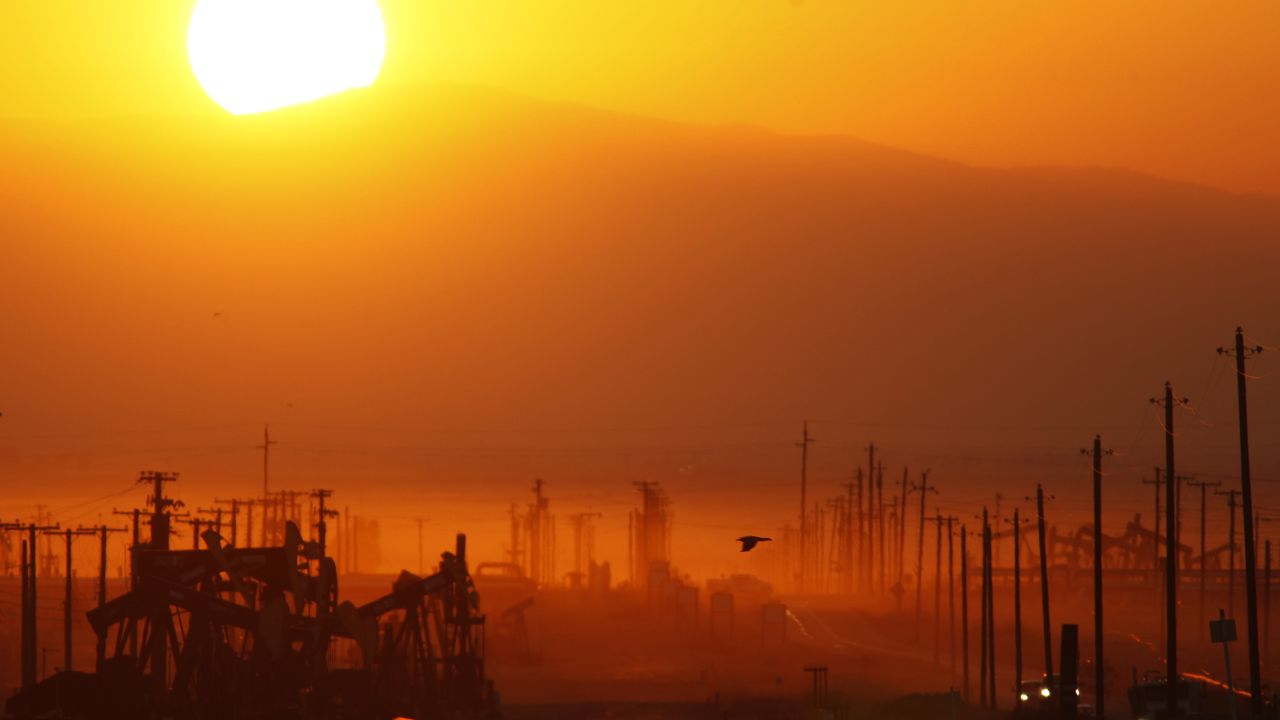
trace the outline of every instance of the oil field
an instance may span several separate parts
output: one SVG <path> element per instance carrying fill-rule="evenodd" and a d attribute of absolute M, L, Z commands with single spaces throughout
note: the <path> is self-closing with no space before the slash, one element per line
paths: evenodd
<path fill-rule="evenodd" d="M 1280 720 L 1280 570 L 1280 3 L 806 0 L 0 0 L 0 720 Z"/>
<path fill-rule="evenodd" d="M 1275 717 L 1277 704 L 1270 684 L 1274 577 L 1270 515 L 1253 498 L 1249 464 L 1246 361 L 1267 350 L 1237 330 L 1235 345 L 1219 349 L 1225 374 L 1236 377 L 1242 475 L 1216 480 L 1175 467 L 1176 411 L 1191 407 L 1169 387 L 1153 401 L 1167 461 L 1136 483 L 1153 504 L 1113 523 L 1103 521 L 1106 450 L 1100 436 L 1080 452 L 1089 470 L 1072 491 L 1090 497 L 1093 521 L 1073 526 L 1042 483 L 1027 487 L 1024 499 L 997 494 L 974 515 L 948 504 L 940 470 L 887 466 L 887 450 L 869 442 L 847 482 L 818 484 L 809 477 L 815 440 L 805 422 L 796 450 L 799 514 L 771 537 L 724 538 L 727 552 L 753 553 L 751 571 L 697 579 L 677 568 L 676 501 L 658 481 L 633 482 L 633 507 L 624 513 L 574 512 L 561 518 L 549 482 L 533 480 L 527 501 L 509 503 L 501 556 L 475 561 L 464 533 L 430 565 L 424 557 L 423 518 L 415 519 L 417 567 L 393 575 L 368 567 L 382 531 L 377 520 L 353 515 L 330 489 L 272 489 L 272 434 L 262 430 L 260 494 L 190 505 L 174 496 L 182 481 L 178 472 L 143 471 L 129 489 L 0 524 L 4 653 L 0 677 L 14 689 L 5 710 L 13 718 L 294 718 L 823 717 L 1166 717 L 1171 705 L 1184 717 Z M 625 564 L 603 559 L 596 537 L 608 522 L 625 523 Z M 72 526 L 90 512 L 117 522 Z M 142 508 L 116 508 L 116 499 L 145 498 Z M 1231 642 L 1243 643 L 1233 677 Z"/>

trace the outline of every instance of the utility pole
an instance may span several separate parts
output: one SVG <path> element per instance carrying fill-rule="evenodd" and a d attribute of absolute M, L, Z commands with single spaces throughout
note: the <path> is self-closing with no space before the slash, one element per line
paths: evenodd
<path fill-rule="evenodd" d="M 889 562 L 889 572 L 897 573 L 897 570 L 900 566 L 900 549 L 897 544 L 898 528 L 902 521 L 898 494 L 893 494 L 889 508 L 889 547 L 890 551 Z M 898 612 L 901 612 L 901 592 L 897 592 L 896 596 L 898 601 Z M 899 576 L 897 588 L 901 589 L 901 580 Z"/>
<path fill-rule="evenodd" d="M 227 500 L 221 499 L 214 499 L 215 504 L 230 505 L 230 545 L 238 547 L 238 518 L 241 507 L 251 507 L 253 503 L 252 499 L 248 500 L 232 499 Z M 251 536 L 251 524 L 246 529 L 246 547 L 252 543 L 248 540 Z"/>
<path fill-rule="evenodd" d="M 1015 659 L 1015 688 L 1020 691 L 1023 679 L 1022 615 L 1021 610 L 1021 535 L 1019 509 L 1015 507 L 1011 521 L 1012 526 L 1014 550 L 1014 631 Z"/>
<path fill-rule="evenodd" d="M 1161 491 L 1164 484 L 1164 480 L 1161 468 L 1157 467 L 1154 470 L 1154 480 L 1148 480 L 1145 479 L 1141 480 L 1142 484 L 1154 485 L 1155 490 L 1154 503 L 1154 514 L 1155 552 L 1153 560 L 1153 569 L 1158 570 L 1160 566 L 1160 551 L 1159 546 L 1161 522 Z"/>
<path fill-rule="evenodd" d="M 1140 480 L 1144 484 L 1153 485 L 1155 490 L 1154 501 L 1154 527 L 1152 577 L 1152 583 L 1155 590 L 1157 604 L 1159 608 L 1157 633 L 1161 638 L 1161 645 L 1167 639 L 1164 634 L 1166 605 L 1161 587 L 1160 578 L 1161 573 L 1160 554 L 1161 503 L 1162 491 L 1165 482 L 1162 468 L 1155 466 L 1153 480 Z"/>
<path fill-rule="evenodd" d="M 853 526 L 854 498 L 858 483 L 850 481 L 842 485 L 846 493 L 842 515 L 844 528 L 841 537 L 841 553 L 843 563 L 841 569 L 841 589 L 847 593 L 852 593 L 855 587 L 854 578 L 854 531 Z"/>
<path fill-rule="evenodd" d="M 992 534 L 985 506 L 983 513 L 984 531 L 984 558 L 985 578 L 987 586 L 987 611 L 988 615 L 986 624 L 988 633 L 989 691 L 991 702 L 990 706 L 993 716 L 998 712 L 998 705 L 996 673 L 994 610 L 994 580 L 992 564 Z"/>
<path fill-rule="evenodd" d="M 1256 550 L 1253 529 L 1253 517 L 1254 509 L 1251 482 L 1250 457 L 1249 447 L 1245 360 L 1249 356 L 1259 354 L 1263 348 L 1259 345 L 1245 349 L 1243 328 L 1236 327 L 1234 353 L 1223 348 L 1218 348 L 1219 354 L 1233 354 L 1236 364 L 1241 480 L 1241 492 L 1243 504 L 1244 524 L 1247 624 L 1249 639 L 1250 686 L 1252 714 L 1254 718 L 1261 717 L 1263 709 L 1258 628 L 1256 573 Z"/>
<path fill-rule="evenodd" d="M 269 451 L 271 446 L 279 443 L 270 439 L 269 423 L 264 423 L 263 434 L 263 443 L 255 448 L 262 450 L 263 456 L 263 530 L 262 544 L 265 548 L 270 544 L 279 544 L 268 542 L 268 524 L 267 506 L 270 501 L 269 468 Z M 273 527 L 271 530 L 272 540 L 276 531 Z M 279 517 L 277 512 L 277 521 Z"/>
<path fill-rule="evenodd" d="M 980 565 L 980 639 L 979 706 L 987 709 L 988 685 L 987 681 L 989 636 L 987 624 L 988 620 L 988 606 L 990 599 L 988 595 L 988 586 L 986 580 L 986 530 L 988 518 L 985 505 L 981 516 L 982 524 L 979 535 L 981 564 Z"/>
<path fill-rule="evenodd" d="M 1272 568 L 1271 539 L 1265 540 L 1263 602 L 1263 622 L 1261 642 L 1264 653 L 1263 661 L 1265 671 L 1269 672 L 1271 668 L 1270 653 L 1270 642 L 1271 634 L 1270 630 L 1271 600 Z"/>
<path fill-rule="evenodd" d="M 1036 498 L 1037 510 L 1038 544 L 1040 559 L 1041 600 L 1042 612 L 1045 665 L 1045 676 L 1053 676 L 1052 644 L 1050 610 L 1050 600 L 1048 578 L 1048 560 L 1046 546 L 1046 526 L 1044 506 L 1045 496 L 1042 485 L 1037 484 Z"/>
<path fill-rule="evenodd" d="M 970 699 L 969 639 L 968 624 L 969 619 L 968 606 L 968 566 L 967 543 L 967 529 L 963 523 L 960 528 L 961 551 L 961 655 L 963 696 L 966 702 Z"/>
<path fill-rule="evenodd" d="M 905 548 L 906 526 L 907 500 L 910 487 L 908 467 L 904 466 L 902 478 L 900 482 L 901 494 L 898 534 L 898 545 L 897 568 L 898 583 L 901 588 L 905 574 Z"/>
<path fill-rule="evenodd" d="M 954 535 L 954 523 L 959 519 L 954 516 L 945 517 L 947 540 L 948 574 L 948 607 L 949 621 L 948 625 L 950 666 L 950 683 L 954 687 L 956 676 L 956 638 L 955 593 Z"/>
<path fill-rule="evenodd" d="M 206 519 L 204 525 L 206 530 L 213 530 L 222 539 L 222 518 L 223 510 L 220 506 L 213 508 L 197 508 L 195 512 L 206 515 L 212 515 L 214 519 L 210 520 Z"/>
<path fill-rule="evenodd" d="M 72 671 L 73 663 L 72 633 L 73 603 L 73 578 L 72 545 L 74 537 L 89 534 L 93 531 L 75 530 L 67 528 L 62 530 L 52 531 L 46 531 L 46 535 L 62 535 L 65 539 L 65 592 L 63 613 L 64 629 L 64 658 L 63 671 Z"/>
<path fill-rule="evenodd" d="M 1215 482 L 1192 480 L 1187 483 L 1200 489 L 1200 514 L 1199 537 L 1200 541 L 1199 570 L 1199 614 L 1201 639 L 1205 640 L 1206 624 L 1207 565 L 1206 560 L 1206 528 L 1207 488 L 1220 486 L 1222 482 Z"/>
<path fill-rule="evenodd" d="M 594 560 L 594 548 L 595 528 L 592 520 L 603 517 L 600 512 L 580 512 L 569 516 L 569 521 L 574 533 L 574 573 L 572 581 L 575 585 L 588 586 L 588 572 L 591 564 Z"/>
<path fill-rule="evenodd" d="M 884 511 L 885 507 L 883 494 L 884 484 L 884 465 L 881 461 L 877 466 L 876 486 L 877 496 L 877 524 L 879 555 L 879 569 L 880 591 L 882 597 L 886 591 L 886 560 Z"/>
<path fill-rule="evenodd" d="M 105 605 L 107 600 L 107 556 L 108 534 L 116 532 L 126 532 L 127 528 L 113 528 L 103 525 L 98 526 L 78 528 L 77 533 L 97 535 L 99 539 L 99 564 L 98 607 Z M 98 635 L 96 643 L 96 668 L 101 671 L 102 664 L 105 659 L 106 641 L 105 635 Z"/>
<path fill-rule="evenodd" d="M 1228 541 L 1228 599 L 1226 611 L 1229 617 L 1234 617 L 1234 605 L 1236 566 L 1235 561 L 1236 545 L 1236 518 L 1237 498 L 1241 495 L 1241 490 L 1215 490 L 1215 495 L 1226 496 L 1229 510 Z"/>
<path fill-rule="evenodd" d="M 870 557 L 873 550 L 873 539 L 871 521 L 872 511 L 874 507 L 874 496 L 876 472 L 875 454 L 876 448 L 872 441 L 867 448 L 868 454 L 867 475 L 868 501 L 866 506 L 868 522 L 864 525 L 860 524 L 860 529 L 866 537 L 865 548 L 860 545 L 860 562 L 864 568 L 860 585 L 863 590 L 869 590 L 871 586 L 872 564 Z"/>
<path fill-rule="evenodd" d="M 1092 456 L 1093 484 L 1093 573 L 1095 659 L 1094 660 L 1096 697 L 1095 714 L 1101 720 L 1105 718 L 1104 659 L 1103 586 L 1102 560 L 1103 554 L 1101 525 L 1102 521 L 1102 459 L 1103 453 L 1100 434 L 1094 437 L 1092 451 L 1082 450 L 1084 454 Z"/>
<path fill-rule="evenodd" d="M 935 604 L 933 618 L 934 641 L 933 646 L 933 660 L 936 667 L 940 662 L 941 598 L 942 585 L 941 581 L 942 539 L 942 532 L 944 521 L 939 509 L 936 509 L 936 516 L 928 519 L 936 525 L 935 581 L 934 585 L 935 593 Z"/>
<path fill-rule="evenodd" d="M 138 584 L 136 561 L 136 552 L 141 547 L 140 530 L 140 520 L 141 510 L 137 508 L 127 511 L 121 511 L 113 508 L 112 515 L 131 517 L 131 544 L 129 548 L 130 582 L 130 589 L 136 589 Z M 138 655 L 136 646 L 137 634 L 133 633 L 131 639 L 130 655 L 136 658 Z"/>
<path fill-rule="evenodd" d="M 856 578 L 856 589 L 860 592 L 865 590 L 865 578 L 864 574 L 866 565 L 864 561 L 865 540 L 864 529 L 864 491 L 866 487 L 862 467 L 857 467 L 854 474 L 855 494 L 856 505 L 850 509 L 851 517 L 856 517 L 856 529 L 851 525 L 850 532 L 856 534 L 856 549 L 857 563 L 852 563 L 852 554 L 850 571 Z"/>
<path fill-rule="evenodd" d="M 202 522 L 201 518 L 197 516 L 192 516 L 182 521 L 192 526 L 192 550 L 199 550 L 200 534 L 201 534 L 200 530 Z M 199 512 L 198 508 L 196 512 Z"/>
<path fill-rule="evenodd" d="M 310 496 L 317 502 L 317 522 L 316 527 L 320 558 L 325 558 L 327 554 L 327 518 L 339 516 L 337 511 L 326 507 L 327 500 L 332 497 L 334 491 L 327 489 L 318 489 L 311 491 Z M 419 565 L 422 565 L 421 548 L 421 520 L 418 520 L 419 540 Z"/>
<path fill-rule="evenodd" d="M 800 550 L 798 583 L 802 593 L 806 590 L 807 572 L 807 537 L 808 531 L 807 518 L 808 514 L 807 503 L 807 465 L 808 445 L 815 440 L 808 435 L 807 421 L 804 421 L 802 428 L 802 441 L 796 444 L 801 450 L 800 481 Z"/>
<path fill-rule="evenodd" d="M 244 547 L 252 547 L 252 532 L 254 524 L 254 506 L 258 503 L 252 498 L 242 501 L 246 511 L 244 539 Z M 265 517 L 265 506 L 263 511 Z"/>
<path fill-rule="evenodd" d="M 921 473 L 921 484 L 917 486 L 913 485 L 911 490 L 920 494 L 921 502 L 920 507 L 916 581 L 916 602 L 915 641 L 919 641 L 920 626 L 922 610 L 924 535 L 926 519 L 926 504 L 928 493 L 932 492 L 937 494 L 937 488 L 929 485 L 928 477 L 931 470 L 927 469 Z"/>
<path fill-rule="evenodd" d="M 41 525 L 38 521 L 25 524 L 17 523 L 7 523 L 0 527 L 27 532 L 27 537 L 21 541 L 21 559 L 22 589 L 20 649 L 22 688 L 29 688 L 37 682 L 36 670 L 37 630 L 37 596 L 38 534 L 59 529 L 59 524 Z"/>
<path fill-rule="evenodd" d="M 1174 444 L 1175 434 L 1173 414 L 1175 400 L 1171 383 L 1166 380 L 1163 401 L 1152 397 L 1151 402 L 1162 406 L 1164 410 L 1165 450 L 1165 480 L 1166 560 L 1166 682 L 1167 689 L 1166 708 L 1178 708 L 1178 687 L 1180 680 L 1177 668 L 1177 563 L 1176 514 Z M 1187 403 L 1185 397 L 1179 403 Z"/>
<path fill-rule="evenodd" d="M 151 534 L 149 550 L 169 550 L 171 512 L 184 506 L 182 502 L 165 496 L 164 485 L 178 481 L 178 474 L 154 471 L 144 471 L 139 475 L 138 484 L 152 484 L 152 493 L 148 499 L 153 511 L 150 518 Z M 149 646 L 144 652 L 150 657 L 151 681 L 158 690 L 166 688 L 168 675 L 169 627 L 171 620 L 169 608 L 166 604 L 149 618 L 151 633 L 148 639 Z M 146 667 L 146 659 L 140 658 L 140 667 Z"/>

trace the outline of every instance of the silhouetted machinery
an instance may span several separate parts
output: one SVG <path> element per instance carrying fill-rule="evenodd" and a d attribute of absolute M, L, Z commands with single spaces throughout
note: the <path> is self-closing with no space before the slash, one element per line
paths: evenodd
<path fill-rule="evenodd" d="M 466 563 L 466 537 L 458 534 L 455 551 L 443 553 L 438 572 L 423 578 L 403 571 L 387 595 L 361 606 L 339 601 L 336 565 L 325 555 L 322 525 L 318 541 L 304 541 L 297 527 L 289 522 L 282 547 L 235 548 L 213 531 L 202 533 L 203 550 L 168 550 L 167 517 L 153 516 L 153 537 L 161 540 L 135 549 L 132 590 L 87 613 L 92 628 L 112 648 L 95 673 L 61 673 L 22 690 L 7 702 L 8 713 L 15 718 L 227 720 L 351 720 L 497 718 L 497 695 L 484 672 L 484 618 Z"/>

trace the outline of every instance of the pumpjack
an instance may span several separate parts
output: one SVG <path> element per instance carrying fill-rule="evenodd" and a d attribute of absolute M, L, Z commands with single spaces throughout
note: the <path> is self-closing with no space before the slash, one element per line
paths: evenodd
<path fill-rule="evenodd" d="M 63 718 L 67 720 L 326 720 L 486 720 L 499 717 L 498 694 L 485 674 L 485 618 L 466 562 L 466 536 L 459 534 L 453 552 L 443 552 L 438 571 L 425 577 L 402 571 L 388 594 L 362 606 L 339 600 L 337 567 L 325 554 L 323 541 L 305 541 L 294 523 L 287 524 L 283 546 L 236 548 L 212 529 L 201 534 L 202 549 L 172 550 L 167 547 L 167 522 L 153 520 L 153 543 L 133 549 L 133 581 L 130 591 L 86 613 L 99 640 L 112 648 L 93 673 L 62 672 L 20 691 L 6 703 L 11 718 Z"/>

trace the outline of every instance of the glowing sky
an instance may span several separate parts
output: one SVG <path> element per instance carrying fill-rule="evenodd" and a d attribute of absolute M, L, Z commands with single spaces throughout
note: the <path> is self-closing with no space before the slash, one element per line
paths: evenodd
<path fill-rule="evenodd" d="M 653 0 L 646 2 L 382 0 L 390 38 L 381 84 L 474 83 L 550 98 L 682 120 L 758 124 L 785 131 L 839 132 L 932 154 L 989 164 L 1056 163 L 1117 165 L 1234 189 L 1280 192 L 1280 134 L 1273 131 L 1280 113 L 1280 53 L 1274 47 L 1280 7 L 1273 3 L 1236 4 L 1138 2 L 1094 7 L 1065 2 L 899 3 L 841 0 Z M 183 43 L 192 2 L 15 0 L 0 5 L 0 115 L 63 118 L 156 111 L 182 113 L 215 112 L 192 79 Z"/>

